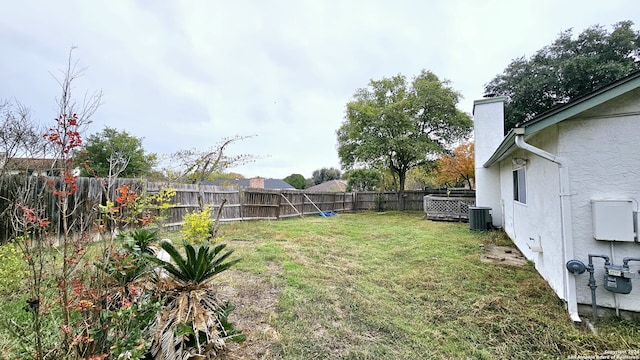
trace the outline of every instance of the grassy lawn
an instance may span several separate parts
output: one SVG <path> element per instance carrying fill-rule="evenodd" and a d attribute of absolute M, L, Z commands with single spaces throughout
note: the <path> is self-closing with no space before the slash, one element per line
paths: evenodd
<path fill-rule="evenodd" d="M 478 233 L 469 231 L 467 224 L 425 221 L 422 213 L 381 213 L 345 214 L 324 218 L 314 216 L 280 221 L 260 221 L 223 224 L 221 230 L 224 240 L 244 260 L 220 276 L 226 296 L 236 307 L 230 318 L 247 336 L 247 342 L 238 345 L 232 344 L 226 359 L 564 359 L 570 356 L 606 355 L 606 351 L 640 350 L 640 323 L 614 319 L 600 322 L 595 335 L 584 325 L 573 325 L 562 304 L 531 265 L 516 266 L 484 264 L 480 260 L 484 244 L 510 245 L 501 233 Z M 26 295 L 16 291 L 2 291 L 0 297 L 0 359 L 17 359 L 20 343 L 32 341 L 26 328 L 30 316 L 25 310 Z M 55 322 L 46 325 L 52 335 L 57 333 L 60 324 Z M 51 284 L 51 297 L 56 296 L 55 284 Z M 179 233 L 170 233 L 170 237 L 178 239 Z"/>
<path fill-rule="evenodd" d="M 572 355 L 604 355 L 607 350 L 640 350 L 640 324 L 621 320 L 600 321 L 596 336 L 584 326 L 573 325 L 559 300 L 531 265 L 519 266 L 490 265 L 481 263 L 482 244 L 509 244 L 500 234 L 486 234 L 470 232 L 467 224 L 424 221 L 421 213 L 391 213 L 343 214 L 329 218 L 311 217 L 273 222 L 252 222 L 225 224 L 221 230 L 225 240 L 245 260 L 223 276 L 229 286 L 228 294 L 237 307 L 234 319 L 250 340 L 235 348 L 230 358 L 306 359 L 564 359 Z"/>

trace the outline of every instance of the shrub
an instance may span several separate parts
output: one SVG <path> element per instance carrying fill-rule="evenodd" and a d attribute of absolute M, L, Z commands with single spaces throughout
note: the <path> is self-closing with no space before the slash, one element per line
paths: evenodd
<path fill-rule="evenodd" d="M 188 213 L 184 216 L 181 231 L 184 241 L 194 244 L 198 244 L 212 239 L 213 235 L 214 220 L 211 217 L 213 206 L 207 206 L 201 211 L 196 211 Z"/>
<path fill-rule="evenodd" d="M 0 291 L 7 294 L 15 292 L 21 288 L 22 280 L 29 274 L 26 262 L 23 259 L 22 254 L 13 243 L 7 243 L 7 244 L 0 246 Z"/>
<path fill-rule="evenodd" d="M 152 230 L 148 228 L 142 228 L 140 229 L 133 230 L 123 233 L 121 233 L 117 236 L 125 241 L 123 247 L 129 251 L 134 252 L 139 254 L 144 253 L 153 253 L 151 246 L 158 241 L 158 229 Z"/>
<path fill-rule="evenodd" d="M 227 245 L 221 243 L 211 248 L 207 242 L 195 247 L 187 243 L 184 244 L 185 257 L 170 242 L 161 242 L 161 248 L 168 253 L 172 261 L 171 263 L 152 257 L 148 257 L 164 268 L 171 276 L 157 287 L 164 302 L 163 310 L 157 314 L 153 327 L 155 330 L 152 334 L 151 354 L 154 358 L 171 359 L 193 358 L 206 359 L 214 358 L 221 352 L 225 350 L 227 342 L 243 342 L 245 337 L 227 318 L 234 307 L 220 298 L 216 276 L 236 264 L 240 259 L 228 260 L 234 250 L 223 251 Z"/>
<path fill-rule="evenodd" d="M 97 267 L 103 271 L 106 276 L 105 287 L 99 294 L 98 300 L 102 307 L 99 312 L 99 323 L 87 332 L 93 335 L 91 341 L 99 342 L 101 346 L 99 353 L 103 352 L 113 359 L 143 359 L 151 343 L 149 339 L 152 324 L 161 305 L 161 299 L 155 296 L 155 291 L 150 288 L 150 283 L 148 278 L 151 252 L 149 245 L 157 238 L 157 232 L 144 229 L 140 229 L 126 233 L 124 247 L 110 249 L 107 257 L 103 258 L 101 263 L 96 263 Z"/>

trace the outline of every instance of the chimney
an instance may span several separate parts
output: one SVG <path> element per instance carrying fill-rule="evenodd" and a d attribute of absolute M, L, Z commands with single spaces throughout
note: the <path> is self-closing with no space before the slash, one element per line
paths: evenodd
<path fill-rule="evenodd" d="M 483 166 L 489 159 L 497 149 L 502 142 L 504 137 L 504 102 L 506 98 L 502 96 L 497 96 L 474 101 L 473 109 L 474 127 L 475 155 L 476 204 L 475 206 L 490 207 L 494 226 L 503 226 L 503 221 L 501 201 L 500 167 L 497 163 L 488 169 Z"/>
<path fill-rule="evenodd" d="M 474 123 L 475 157 L 476 167 L 481 166 L 490 158 L 502 141 L 504 137 L 504 102 L 506 98 L 503 95 L 498 97 L 492 97 L 474 101 L 473 113 Z"/>
<path fill-rule="evenodd" d="M 265 187 L 265 178 L 259 177 L 249 178 L 249 188 L 255 188 L 264 189 Z"/>

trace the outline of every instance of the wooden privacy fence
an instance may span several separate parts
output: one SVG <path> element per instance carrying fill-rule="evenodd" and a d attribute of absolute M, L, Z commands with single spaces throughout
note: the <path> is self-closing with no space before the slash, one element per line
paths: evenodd
<path fill-rule="evenodd" d="M 322 212 L 345 212 L 365 210 L 397 210 L 398 206 L 397 196 L 395 192 L 306 192 L 302 190 L 269 190 L 252 188 L 244 189 L 233 187 L 202 185 L 200 189 L 196 184 L 171 184 L 170 187 L 176 190 L 172 207 L 167 210 L 167 218 L 166 225 L 170 227 L 176 227 L 181 225 L 185 213 L 198 210 L 197 195 L 201 191 L 203 195 L 203 204 L 213 206 L 213 214 L 216 214 L 222 202 L 226 200 L 220 217 L 220 221 L 267 220 L 273 220 L 292 217 L 310 215 L 318 215 Z M 421 211 L 423 207 L 423 198 L 425 194 L 438 191 L 419 191 L 405 191 L 405 209 Z M 160 187 L 167 184 L 150 182 L 145 184 L 147 191 L 151 194 L 158 191 Z"/>
<path fill-rule="evenodd" d="M 34 210 L 39 217 L 45 218 L 52 223 L 46 230 L 53 235 L 60 235 L 62 231 L 62 216 L 60 199 L 52 193 L 54 189 L 60 189 L 60 178 L 54 177 L 15 175 L 0 176 L 0 243 L 4 243 L 8 239 L 15 236 L 11 218 L 18 219 L 22 216 L 18 206 L 24 206 Z M 67 217 L 69 226 L 72 231 L 80 231 L 91 230 L 98 214 L 97 206 L 106 204 L 105 185 L 104 179 L 86 178 L 78 178 L 76 182 L 77 190 L 68 197 Z M 125 184 L 129 185 L 130 189 L 138 194 L 143 188 L 143 182 L 135 179 L 114 179 L 110 188 L 111 199 L 115 198 L 116 188 Z"/>
<path fill-rule="evenodd" d="M 126 184 L 137 194 L 145 191 L 149 194 L 156 194 L 163 186 L 175 189 L 176 194 L 166 212 L 166 225 L 175 228 L 181 225 L 185 214 L 198 209 L 198 194 L 202 193 L 204 205 L 211 205 L 215 217 L 221 204 L 225 202 L 220 217 L 221 221 L 234 221 L 268 219 L 273 220 L 297 216 L 314 215 L 330 211 L 343 212 L 366 210 L 398 210 L 398 198 L 396 192 L 306 192 L 302 190 L 272 190 L 206 185 L 185 184 L 150 182 L 139 179 L 117 179 L 112 182 L 110 199 L 115 199 L 116 189 Z M 56 234 L 60 234 L 61 216 L 56 197 L 52 195 L 51 182 L 54 178 L 15 175 L 0 177 L 0 243 L 13 236 L 10 218 L 15 211 L 15 204 L 19 203 L 38 210 L 40 215 L 49 219 Z M 70 197 L 70 204 L 77 209 L 69 219 L 76 231 L 88 230 L 94 223 L 98 214 L 98 205 L 105 205 L 107 200 L 105 179 L 93 178 L 77 178 L 78 191 Z M 424 196 L 430 194 L 442 196 L 469 196 L 468 192 L 443 189 L 405 191 L 405 210 L 426 210 Z M 452 212 L 466 217 L 466 210 L 462 209 L 462 204 Z"/>
<path fill-rule="evenodd" d="M 396 192 L 356 192 L 355 195 L 355 210 L 375 210 L 379 211 L 390 210 L 398 210 L 398 197 Z M 418 190 L 405 190 L 405 210 L 420 211 L 423 209 L 423 197 L 430 191 Z"/>

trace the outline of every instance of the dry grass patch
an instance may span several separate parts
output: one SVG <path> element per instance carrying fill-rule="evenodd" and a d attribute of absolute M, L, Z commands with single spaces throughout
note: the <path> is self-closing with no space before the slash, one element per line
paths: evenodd
<path fill-rule="evenodd" d="M 273 325 L 277 316 L 276 307 L 281 288 L 268 280 L 272 276 L 277 276 L 282 270 L 272 265 L 267 276 L 261 276 L 241 271 L 228 271 L 222 278 L 226 283 L 222 290 L 233 302 L 236 308 L 230 317 L 230 321 L 234 322 L 237 328 L 241 329 L 248 338 L 244 343 L 238 344 L 234 343 L 229 345 L 230 350 L 222 359 L 247 359 L 278 358 L 272 346 L 279 341 L 281 336 Z"/>
<path fill-rule="evenodd" d="M 232 356 L 243 359 L 436 359 L 468 358 L 483 359 L 565 359 L 570 355 L 596 355 L 610 349 L 640 349 L 640 324 L 630 322 L 611 321 L 599 323 L 600 333 L 596 336 L 581 326 L 573 326 L 562 304 L 529 262 L 519 266 L 505 266 L 503 260 L 498 264 L 484 264 L 480 259 L 486 245 L 507 246 L 514 249 L 506 237 L 498 233 L 478 233 L 469 231 L 468 225 L 425 221 L 419 213 L 389 213 L 383 214 L 343 214 L 329 218 L 312 218 L 230 224 L 222 228 L 227 237 L 244 241 L 231 241 L 230 245 L 245 260 L 230 272 L 229 284 L 236 290 L 231 300 L 237 307 L 234 320 L 250 339 L 236 348 Z"/>

